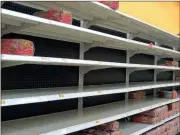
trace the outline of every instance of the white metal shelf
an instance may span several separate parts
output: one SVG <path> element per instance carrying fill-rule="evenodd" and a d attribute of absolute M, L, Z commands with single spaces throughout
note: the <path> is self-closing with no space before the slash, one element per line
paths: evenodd
<path fill-rule="evenodd" d="M 120 124 L 121 130 L 122 128 L 123 135 L 140 135 L 148 131 L 161 125 L 175 118 L 180 116 L 180 113 L 177 114 L 166 119 L 156 124 L 148 124 L 136 123 L 130 122 L 126 123 L 122 122 Z"/>
<path fill-rule="evenodd" d="M 159 43 L 179 48 L 179 43 L 180 37 L 176 35 L 170 33 L 157 27 L 131 16 L 126 14 L 119 11 L 115 11 L 108 7 L 98 2 L 59 2 L 53 1 L 55 2 L 41 2 L 43 1 L 36 2 L 38 1 L 34 2 L 30 1 L 32 2 L 15 2 L 17 3 L 43 10 L 47 10 L 53 8 L 57 9 L 59 8 L 63 8 L 67 10 L 72 12 L 73 16 L 74 17 L 79 18 L 83 20 L 88 20 L 92 26 L 93 24 L 108 27 L 117 30 L 123 31 L 129 33 L 134 33 L 136 37 L 137 36 L 151 40 L 156 41 L 160 42 Z"/>
<path fill-rule="evenodd" d="M 82 115 L 78 114 L 78 110 L 75 110 L 57 113 L 39 116 L 28 118 L 21 119 L 8 121 L 2 123 L 2 135 L 14 135 L 14 133 L 21 135 L 59 135 L 66 134 L 78 131 L 84 129 L 99 125 L 105 123 L 115 120 L 119 119 L 139 113 L 148 110 L 164 105 L 174 102 L 179 101 L 180 99 L 180 98 L 174 99 L 166 99 L 150 98 L 146 98 L 148 99 L 140 100 L 129 100 L 129 102 L 122 101 L 111 103 L 108 104 L 85 108 L 83 109 L 83 113 Z"/>
<path fill-rule="evenodd" d="M 134 51 L 138 53 L 143 53 L 156 55 L 160 55 L 161 57 L 165 57 L 180 58 L 180 52 L 173 50 L 157 46 L 152 47 L 145 43 L 143 43 L 115 36 L 108 34 L 87 29 L 58 22 L 46 19 L 17 12 L 4 9 L 1 10 L 2 21 L 2 25 L 6 25 L 9 27 L 2 29 L 2 33 L 5 34 L 12 32 L 30 35 L 43 37 L 47 38 L 63 40 L 81 43 L 86 43 L 86 47 L 102 46 L 104 47 L 117 49 L 130 50 Z"/>
<path fill-rule="evenodd" d="M 156 82 L 132 83 L 128 84 L 130 85 L 122 84 L 102 85 L 87 86 L 83 88 L 83 91 L 79 91 L 78 87 L 74 87 L 48 88 L 25 89 L 6 90 L 2 90 L 2 96 L 1 98 L 3 102 L 2 101 L 2 106 L 8 106 L 21 104 L 25 104 L 41 102 L 52 101 L 57 100 L 61 100 L 75 98 L 92 96 L 96 96 L 109 94 L 122 93 L 134 91 L 144 90 L 149 89 L 165 87 L 169 87 L 176 86 L 180 85 L 180 82 L 167 81 L 165 82 Z"/>
<path fill-rule="evenodd" d="M 72 59 L 58 58 L 46 57 L 28 56 L 14 55 L 2 54 L 1 57 L 2 63 L 2 67 L 7 67 L 15 65 L 28 64 L 36 64 L 53 65 L 57 65 L 74 66 L 78 66 L 89 67 L 88 70 L 93 70 L 103 68 L 130 68 L 134 70 L 132 71 L 140 70 L 155 69 L 159 71 L 172 71 L 176 70 L 179 71 L 180 69 L 179 67 L 161 66 L 153 65 L 135 64 L 126 63 L 108 62 L 99 61 L 85 60 Z"/>

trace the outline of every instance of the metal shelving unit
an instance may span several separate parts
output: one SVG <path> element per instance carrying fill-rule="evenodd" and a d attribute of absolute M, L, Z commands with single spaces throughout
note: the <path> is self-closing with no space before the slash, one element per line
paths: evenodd
<path fill-rule="evenodd" d="M 157 65 L 157 60 L 164 58 L 171 58 L 178 61 L 180 57 L 179 46 L 179 37 L 171 34 L 165 31 L 148 24 L 135 18 L 120 12 L 112 10 L 106 6 L 97 2 L 14 2 L 16 3 L 43 10 L 46 10 L 52 8 L 64 8 L 73 13 L 73 17 L 80 20 L 80 27 L 75 26 L 62 23 L 6 9 L 1 9 L 1 13 L 2 19 L 1 24 L 2 34 L 16 33 L 58 40 L 68 41 L 78 43 L 80 44 L 79 51 L 79 59 L 73 59 L 49 57 L 8 55 L 4 54 L 1 55 L 2 65 L 3 68 L 8 68 L 14 66 L 20 66 L 26 64 L 51 65 L 62 66 L 75 66 L 79 67 L 78 86 L 74 87 L 44 88 L 37 88 L 24 90 L 20 89 L 2 91 L 2 99 L 1 103 L 3 107 L 26 104 L 78 98 L 78 108 L 74 110 L 26 118 L 14 120 L 6 121 L 2 123 L 2 135 L 14 135 L 14 133 L 21 135 L 55 135 L 68 134 L 115 120 L 125 118 L 132 115 L 158 107 L 178 101 L 180 101 L 180 98 L 174 99 L 165 99 L 156 97 L 156 89 L 158 88 L 179 86 L 180 82 L 175 81 L 175 71 L 180 71 L 180 67 L 170 67 Z M 107 68 L 126 68 L 126 79 L 124 84 L 104 84 L 100 85 L 84 86 L 84 78 L 85 74 L 92 70 L 104 69 Z M 99 47 L 108 48 L 126 51 L 126 63 L 112 62 L 89 60 L 85 60 L 84 56 L 87 51 L 95 47 Z M 116 94 L 120 93 L 125 93 L 125 100 L 117 102 L 83 108 L 83 97 L 89 97 Z M 123 129 L 123 133 L 130 135 L 141 134 L 170 120 L 179 116 L 179 113 L 155 125 L 125 123 Z M 129 79 L 130 74 L 136 71 L 143 70 L 154 70 L 154 82 L 143 82 L 131 83 Z M 136 64 L 130 63 L 130 58 L 134 55 L 140 53 L 154 55 L 154 65 Z M 128 100 L 128 92 L 144 90 L 148 90 L 150 89 L 154 89 L 154 96 L 145 98 L 144 100 Z M 91 25 L 96 25 L 125 32 L 127 35 L 127 39 L 97 31 L 88 29 Z M 174 71 L 172 81 L 164 81 L 158 82 L 157 77 L 158 73 L 166 71 Z M 132 40 L 135 37 L 139 37 L 154 41 L 156 45 L 152 46 L 148 44 Z M 162 44 L 173 47 L 173 49 L 169 49 L 159 46 Z M 133 128 L 132 133 L 127 129 L 129 126 Z"/>

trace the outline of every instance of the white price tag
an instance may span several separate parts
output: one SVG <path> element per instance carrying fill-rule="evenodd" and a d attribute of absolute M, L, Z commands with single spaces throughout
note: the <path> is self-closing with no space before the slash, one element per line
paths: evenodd
<path fill-rule="evenodd" d="M 62 129 L 61 132 L 61 134 L 67 134 L 67 133 L 66 129 Z"/>
<path fill-rule="evenodd" d="M 5 100 L 1 100 L 1 105 L 5 105 L 6 104 Z"/>
<path fill-rule="evenodd" d="M 98 94 L 102 94 L 102 93 L 101 89 L 99 92 L 98 90 Z"/>
<path fill-rule="evenodd" d="M 61 98 L 64 98 L 64 94 L 59 94 L 60 99 Z"/>
<path fill-rule="evenodd" d="M 100 120 L 96 120 L 96 124 L 100 124 Z"/>

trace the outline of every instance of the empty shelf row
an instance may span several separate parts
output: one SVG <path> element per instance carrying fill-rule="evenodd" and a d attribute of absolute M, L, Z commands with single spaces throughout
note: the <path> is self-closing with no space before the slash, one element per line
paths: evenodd
<path fill-rule="evenodd" d="M 132 71 L 141 70 L 154 69 L 160 71 L 179 71 L 180 69 L 179 67 L 155 65 L 134 64 L 126 63 L 108 62 L 98 61 L 86 60 L 70 59 L 60 58 L 44 57 L 32 56 L 28 56 L 14 55 L 2 54 L 1 57 L 2 63 L 2 67 L 7 67 L 16 65 L 27 64 L 37 64 L 52 65 L 56 65 L 75 66 L 79 66 L 86 67 L 87 71 L 99 69 L 104 68 L 129 68 L 134 70 Z"/>
<path fill-rule="evenodd" d="M 21 13 L 9 10 L 3 9 L 1 11 L 2 21 L 1 23 L 3 27 L 2 32 L 3 34 L 7 34 L 12 32 L 35 36 L 45 37 L 46 38 L 62 40 L 75 42 L 78 43 L 86 43 L 86 47 L 89 48 L 99 46 L 110 48 L 118 49 L 135 51 L 135 53 L 144 53 L 149 54 L 158 55 L 162 57 L 167 57 L 180 59 L 180 52 L 173 50 L 157 46 L 152 46 L 148 44 L 119 37 L 108 34 L 87 29 L 58 22 L 38 17 Z"/>
<path fill-rule="evenodd" d="M 37 116 L 33 117 L 7 121 L 2 123 L 2 135 L 14 135 L 14 133 L 18 134 L 19 135 L 53 135 L 58 135 L 67 134 L 95 126 L 112 121 L 130 116 L 139 113 L 152 109 L 168 104 L 175 102 L 180 100 L 180 98 L 174 99 L 169 99 L 159 98 L 149 97 L 143 100 L 129 100 L 129 102 L 121 101 L 107 104 L 101 105 L 85 108 L 83 109 L 83 113 L 81 113 L 77 110 L 74 110 L 56 113 L 52 114 Z"/>
<path fill-rule="evenodd" d="M 2 90 L 2 106 L 8 106 L 21 104 L 25 104 L 43 102 L 68 99 L 83 97 L 96 96 L 111 94 L 120 93 L 122 93 L 134 91 L 144 90 L 157 88 L 168 87 L 176 86 L 180 85 L 180 82 L 167 81 L 165 82 L 154 82 L 134 83 L 130 83 L 129 85 L 123 84 L 96 85 L 92 86 L 84 86 L 84 89 L 80 91 L 77 87 L 73 87 L 45 88 L 28 89 Z"/>

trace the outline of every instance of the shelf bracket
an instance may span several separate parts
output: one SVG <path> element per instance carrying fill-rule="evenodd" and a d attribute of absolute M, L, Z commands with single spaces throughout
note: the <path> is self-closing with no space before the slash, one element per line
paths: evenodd
<path fill-rule="evenodd" d="M 84 43 L 84 53 L 91 49 L 92 48 L 100 46 L 97 44 L 99 43 L 94 42 L 92 43 Z"/>
<path fill-rule="evenodd" d="M 162 55 L 155 55 L 157 58 L 156 57 L 157 61 L 163 58 L 166 58 Z"/>
<path fill-rule="evenodd" d="M 28 63 L 20 62 L 16 62 L 18 63 L 12 62 L 2 62 L 1 64 L 2 68 L 4 68 L 14 66 L 26 64 Z"/>
<path fill-rule="evenodd" d="M 129 58 L 133 56 L 138 53 L 140 52 L 137 50 L 127 50 L 127 54 Z"/>
<path fill-rule="evenodd" d="M 5 26 L 7 27 L 2 30 L 2 35 L 4 35 L 12 32 L 21 31 L 21 30 L 35 26 L 34 24 L 21 24 L 23 25 L 18 27 L 16 26 Z"/>
<path fill-rule="evenodd" d="M 83 26 L 83 28 L 88 28 L 94 24 L 93 21 L 87 20 L 86 20 L 82 23 L 84 23 Z"/>
<path fill-rule="evenodd" d="M 129 75 L 135 71 L 137 71 L 136 68 L 128 68 L 127 71 Z"/>
<path fill-rule="evenodd" d="M 89 71 L 101 69 L 112 68 L 109 66 L 105 66 L 101 67 L 95 66 L 91 66 L 89 67 L 83 67 L 81 68 L 82 72 L 84 75 L 88 73 Z"/>
<path fill-rule="evenodd" d="M 131 39 L 131 40 L 138 36 L 138 33 L 133 33 L 129 32 L 131 33 L 127 33 L 127 39 Z"/>

